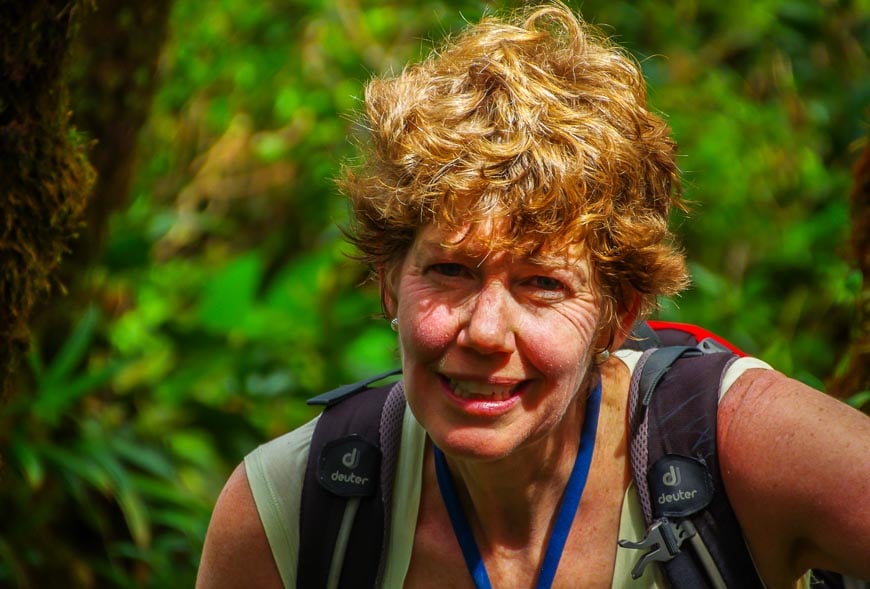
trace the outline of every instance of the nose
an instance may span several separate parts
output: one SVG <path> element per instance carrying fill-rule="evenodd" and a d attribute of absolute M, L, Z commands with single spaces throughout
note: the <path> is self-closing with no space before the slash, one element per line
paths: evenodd
<path fill-rule="evenodd" d="M 458 343 L 476 350 L 481 353 L 487 354 L 511 352 L 514 348 L 514 312 L 510 292 L 498 281 L 492 281 L 483 285 L 476 298 L 468 302 L 471 307 L 470 314 L 458 336 Z"/>

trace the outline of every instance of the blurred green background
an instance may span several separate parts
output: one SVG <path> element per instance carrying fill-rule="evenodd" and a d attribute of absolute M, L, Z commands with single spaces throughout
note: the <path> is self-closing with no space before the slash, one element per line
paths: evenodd
<path fill-rule="evenodd" d="M 91 158 L 101 178 L 85 230 L 62 275 L 70 293 L 50 299 L 34 317 L 34 347 L 13 399 L 0 409 L 0 442 L 6 460 L 0 486 L 0 587 L 192 587 L 210 511 L 225 478 L 248 450 L 312 417 L 305 398 L 396 365 L 395 343 L 363 268 L 348 260 L 339 229 L 348 211 L 332 185 L 340 162 L 352 155 L 353 117 L 364 81 L 419 57 L 444 35 L 507 3 L 462 1 L 180 0 L 97 2 L 85 18 L 70 68 L 73 120 L 84 140 L 95 140 Z M 581 13 L 605 29 L 641 61 L 650 86 L 650 107 L 667 115 L 679 143 L 686 195 L 694 202 L 692 213 L 673 220 L 690 258 L 694 288 L 662 310 L 661 318 L 700 323 L 797 378 L 822 388 L 843 369 L 863 277 L 848 260 L 850 169 L 868 132 L 870 1 L 799 0 L 586 0 Z M 858 405 L 861 391 L 846 391 Z"/>

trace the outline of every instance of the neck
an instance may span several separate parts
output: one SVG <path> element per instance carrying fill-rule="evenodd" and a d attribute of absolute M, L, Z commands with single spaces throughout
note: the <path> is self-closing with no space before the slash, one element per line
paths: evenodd
<path fill-rule="evenodd" d="M 556 431 L 503 459 L 489 462 L 446 457 L 456 491 L 482 552 L 507 551 L 533 551 L 532 557 L 537 558 L 543 553 L 578 452 L 578 446 L 585 415 L 586 401 L 584 396 L 576 401 L 563 418 Z"/>

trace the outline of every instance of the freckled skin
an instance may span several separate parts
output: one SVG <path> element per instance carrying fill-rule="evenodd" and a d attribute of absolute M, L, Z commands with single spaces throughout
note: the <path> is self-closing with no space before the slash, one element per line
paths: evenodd
<path fill-rule="evenodd" d="M 454 248 L 440 245 L 455 239 L 430 227 L 423 228 L 392 282 L 384 285 L 387 311 L 397 316 L 408 404 L 431 438 L 425 449 L 420 506 L 405 588 L 472 587 L 435 479 L 431 441 L 444 450 L 462 504 L 495 587 L 532 587 L 537 576 L 555 513 L 572 466 L 583 421 L 593 352 L 610 342 L 600 331 L 601 303 L 580 250 L 541 265 L 534 260 L 485 250 L 471 239 Z M 858 578 L 870 578 L 866 547 L 870 545 L 870 419 L 844 404 L 771 370 L 748 370 L 730 387 L 719 408 L 717 439 L 724 484 L 766 587 L 792 589 L 808 567 L 842 570 Z M 630 373 L 621 361 L 613 357 L 600 368 L 603 396 L 594 456 L 587 486 L 571 529 L 553 587 L 611 587 L 622 500 L 629 481 L 626 404 Z M 209 527 L 197 587 L 280 586 L 281 582 L 243 468 L 239 467 L 223 491 Z M 622 345 L 618 335 L 611 347 Z"/>
<path fill-rule="evenodd" d="M 757 567 L 769 588 L 793 587 L 795 578 L 811 567 L 843 571 L 862 579 L 870 578 L 870 500 L 870 419 L 843 403 L 773 371 L 755 370 L 746 373 L 731 387 L 720 404 L 717 439 L 725 487 L 752 552 Z"/>
<path fill-rule="evenodd" d="M 582 258 L 564 259 L 560 266 L 545 266 L 502 252 L 485 252 L 472 241 L 448 249 L 440 245 L 451 238 L 430 225 L 421 232 L 405 259 L 397 279 L 395 311 L 399 319 L 399 330 L 407 395 L 410 408 L 438 446 L 450 455 L 473 457 L 480 460 L 496 460 L 514 456 L 519 451 L 523 458 L 545 437 L 575 439 L 579 424 L 572 410 L 578 402 L 578 393 L 586 390 L 586 380 L 601 313 L 599 297 L 590 284 L 588 267 Z M 450 402 L 444 392 L 446 378 L 504 385 L 522 385 L 521 400 L 502 414 L 481 416 L 463 411 Z"/>
<path fill-rule="evenodd" d="M 592 353 L 609 343 L 609 334 L 600 333 L 601 301 L 580 247 L 539 259 L 490 251 L 471 238 L 448 248 L 441 244 L 459 241 L 429 225 L 421 231 L 393 281 L 385 290 L 387 310 L 398 317 L 406 396 L 410 408 L 433 442 L 444 451 L 460 498 L 494 586 L 532 586 L 538 573 L 555 514 L 576 457 L 592 375 Z M 624 451 L 616 451 L 621 458 L 595 462 L 565 550 L 576 557 L 560 563 L 554 587 L 604 586 L 611 577 L 621 499 L 628 479 Z M 461 566 L 462 558 L 434 479 L 431 448 L 428 444 L 424 470 L 424 487 L 406 587 L 467 586 L 471 579 Z M 595 452 L 612 453 L 624 440 L 624 409 L 613 410 L 614 400 L 625 400 L 627 370 L 620 379 L 605 373 L 605 396 Z M 456 391 L 499 391 L 498 402 L 482 393 L 471 399 L 457 397 Z M 593 541 L 577 530 L 604 529 Z"/>

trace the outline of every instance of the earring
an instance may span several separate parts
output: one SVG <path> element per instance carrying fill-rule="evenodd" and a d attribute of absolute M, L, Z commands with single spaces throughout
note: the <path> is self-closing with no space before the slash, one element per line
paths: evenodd
<path fill-rule="evenodd" d="M 605 363 L 610 358 L 611 354 L 610 349 L 605 349 L 595 355 L 595 362 L 597 365 L 601 365 Z"/>
<path fill-rule="evenodd" d="M 395 332 L 398 332 L 398 327 L 399 321 L 397 317 L 395 317 L 390 321 L 390 325 L 391 329 Z"/>

